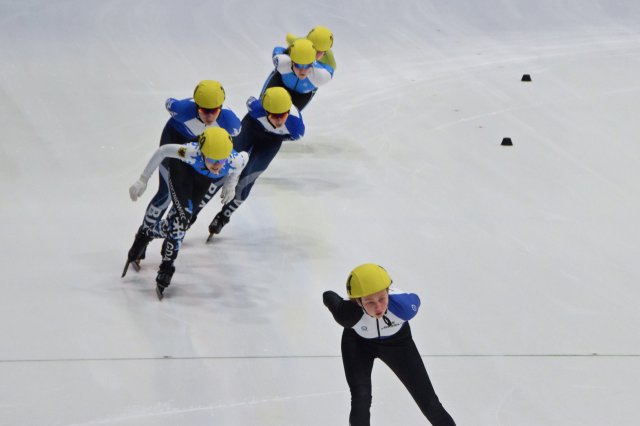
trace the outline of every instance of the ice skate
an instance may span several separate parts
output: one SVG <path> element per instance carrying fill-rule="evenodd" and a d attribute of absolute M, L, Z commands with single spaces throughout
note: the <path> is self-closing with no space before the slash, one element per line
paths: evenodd
<path fill-rule="evenodd" d="M 127 260 L 122 273 L 121 277 L 125 276 L 128 270 L 129 265 L 132 264 L 135 270 L 138 271 L 140 270 L 140 261 L 145 258 L 146 252 L 146 248 L 152 239 L 144 234 L 143 229 L 139 229 L 135 236 L 133 244 L 128 253 Z"/>
<path fill-rule="evenodd" d="M 175 271 L 175 267 L 174 267 L 172 262 L 167 262 L 163 261 L 160 266 L 156 278 L 156 293 L 159 300 L 162 300 L 164 296 L 163 293 L 165 289 L 169 286 L 173 275 Z"/>
<path fill-rule="evenodd" d="M 222 229 L 229 221 L 229 217 L 225 216 L 222 211 L 218 212 L 210 224 L 208 229 L 210 233 L 209 237 L 206 239 L 208 243 L 214 235 L 220 233 Z"/>

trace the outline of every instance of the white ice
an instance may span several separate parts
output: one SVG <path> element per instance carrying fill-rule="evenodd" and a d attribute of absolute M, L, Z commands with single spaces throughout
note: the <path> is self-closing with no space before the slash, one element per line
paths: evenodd
<path fill-rule="evenodd" d="M 320 301 L 323 290 L 342 291 L 349 270 L 364 261 L 385 265 L 399 288 L 420 294 L 423 304 L 411 327 L 439 397 L 460 426 L 637 426 L 640 395 L 639 230 L 640 3 L 636 0 L 426 0 L 284 1 L 0 0 L 0 254 L 0 424 L 24 426 L 137 425 L 346 425 L 350 403 L 339 352 L 341 330 Z M 290 32 L 301 35 L 319 23 L 335 32 L 336 75 L 303 112 L 308 132 L 301 142 L 287 143 L 215 243 L 206 245 L 206 226 L 221 205 L 214 199 L 186 237 L 172 285 L 161 303 L 153 289 L 161 242 L 152 242 L 141 272 L 119 277 L 128 249 L 157 183 L 155 175 L 141 201 L 131 203 L 127 193 L 155 148 L 167 117 L 164 99 L 189 97 L 199 79 L 218 79 L 226 86 L 228 105 L 242 118 L 246 97 L 257 95 L 271 67 L 270 52 Z M 372 425 L 427 425 L 412 399 L 385 365 L 375 364 Z M 511 148 L 499 145 L 504 136 L 513 139 Z M 526 72 L 533 78 L 529 84 L 519 80 Z"/>

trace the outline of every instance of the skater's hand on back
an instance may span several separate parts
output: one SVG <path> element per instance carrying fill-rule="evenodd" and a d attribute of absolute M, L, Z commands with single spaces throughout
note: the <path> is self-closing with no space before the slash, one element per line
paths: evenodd
<path fill-rule="evenodd" d="M 139 179 L 129 188 L 129 192 L 131 200 L 135 201 L 143 194 L 146 189 L 148 177 L 141 175 Z"/>

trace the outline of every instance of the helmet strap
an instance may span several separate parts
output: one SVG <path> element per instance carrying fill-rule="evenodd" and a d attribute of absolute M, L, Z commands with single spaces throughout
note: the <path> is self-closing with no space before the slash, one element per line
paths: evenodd
<path fill-rule="evenodd" d="M 358 305 L 362 309 L 363 313 L 371 317 L 364 307 L 364 305 L 362 303 L 362 298 L 358 298 L 354 299 Z"/>

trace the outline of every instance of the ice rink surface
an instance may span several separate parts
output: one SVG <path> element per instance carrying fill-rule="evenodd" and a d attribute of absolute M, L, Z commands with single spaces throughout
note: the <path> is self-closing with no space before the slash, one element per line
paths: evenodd
<path fill-rule="evenodd" d="M 640 158 L 640 4 L 636 1 L 487 0 L 327 1 L 311 4 L 276 1 L 88 1 L 0 0 L 0 167 L 2 258 L 0 293 L 0 424 L 4 426 L 346 425 L 350 401 L 339 352 L 341 330 L 321 302 L 323 290 L 343 292 L 348 271 L 363 261 L 384 265 L 399 288 L 420 294 L 423 304 L 411 327 L 439 397 L 460 426 L 637 426 L 640 395 L 639 276 Z M 208 223 L 221 206 L 213 199 L 186 237 L 166 299 L 159 303 L 153 289 L 161 242 L 152 242 L 142 271 L 119 278 L 127 251 L 157 183 L 155 174 L 143 199 L 133 204 L 127 193 L 156 147 L 166 119 L 165 98 L 188 98 L 199 79 L 218 79 L 225 85 L 228 106 L 242 118 L 248 96 L 257 96 L 269 71 L 271 48 L 284 43 L 286 32 L 303 35 L 316 24 L 330 27 L 335 35 L 336 75 L 303 112 L 308 132 L 303 140 L 285 144 L 248 199 L 212 244 L 205 244 Z M 372 425 L 427 425 L 414 402 L 386 366 L 376 362 L 373 378 Z M 499 145 L 504 136 L 513 139 L 511 148 Z M 528 84 L 519 81 L 526 72 L 533 78 Z"/>

